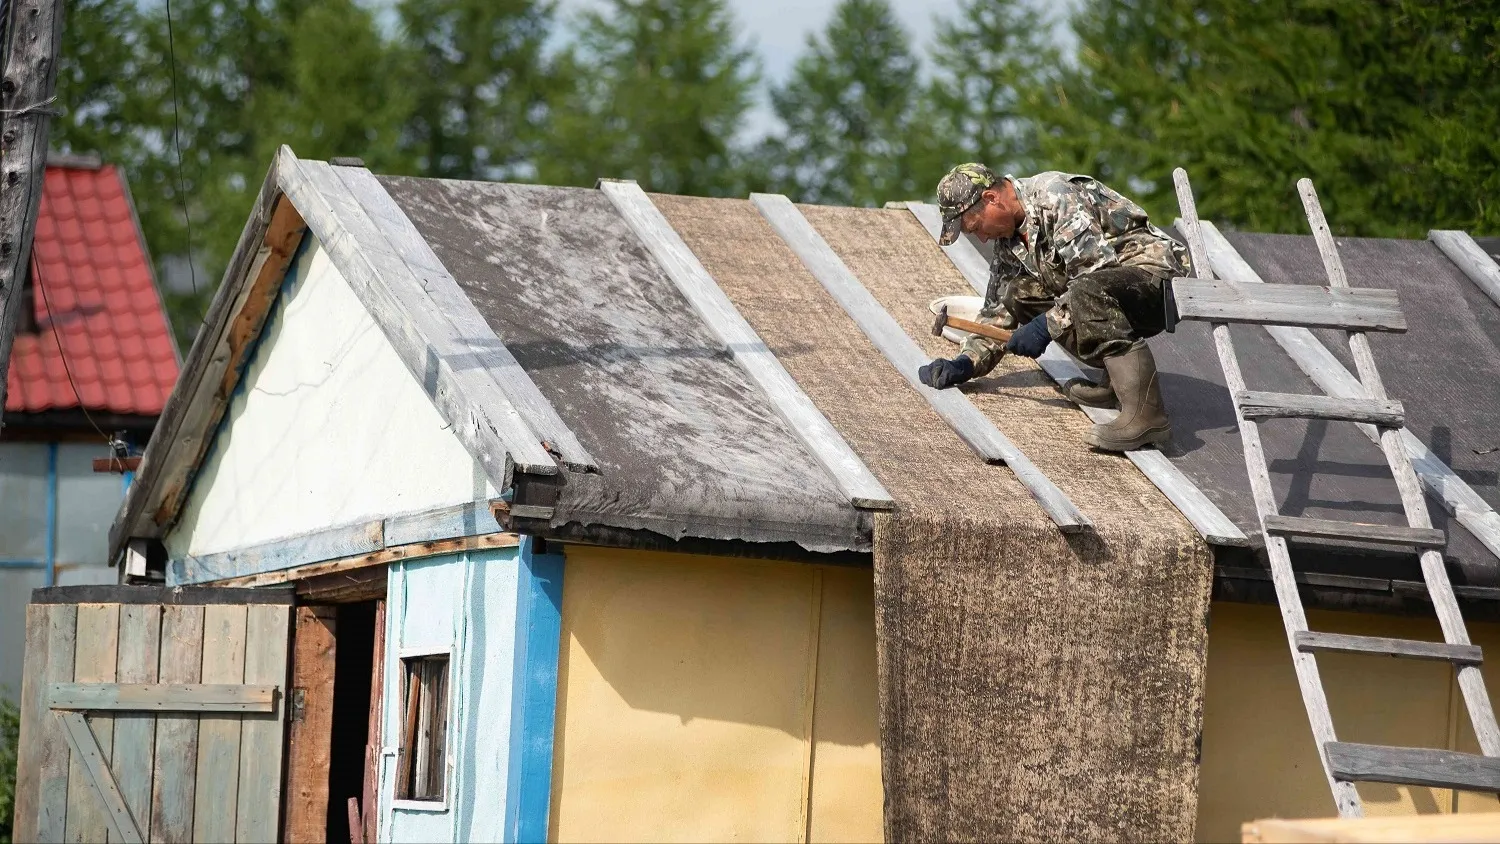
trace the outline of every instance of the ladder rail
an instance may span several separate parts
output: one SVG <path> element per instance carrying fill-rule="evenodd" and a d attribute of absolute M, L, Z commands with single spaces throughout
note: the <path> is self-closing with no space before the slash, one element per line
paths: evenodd
<path fill-rule="evenodd" d="M 1276 593 L 1299 686 L 1318 750 L 1319 757 L 1339 814 L 1343 817 L 1362 817 L 1362 805 L 1355 784 L 1335 778 L 1325 747 L 1337 740 L 1332 718 L 1315 656 L 1298 649 L 1297 634 L 1309 631 L 1285 539 L 1268 533 L 1262 524 L 1262 534 L 1270 561 L 1273 586 Z M 1234 404 L 1252 496 L 1261 515 L 1278 513 L 1257 423 L 1245 418 L 1237 400 Z M 1196 277 L 1212 279 L 1213 275 L 1186 172 L 1178 167 L 1173 176 Z M 1226 385 L 1232 397 L 1248 390 L 1232 343 L 1229 325 L 1214 322 L 1212 329 L 1215 346 L 1225 375 Z"/>
<path fill-rule="evenodd" d="M 1380 426 L 1379 441 L 1398 489 L 1409 526 L 1429 529 L 1433 524 L 1419 482 L 1399 430 Z M 1446 642 L 1455 645 L 1472 644 L 1441 553 L 1435 549 L 1424 549 L 1420 555 L 1420 565 Z M 1486 756 L 1500 756 L 1500 729 L 1478 665 L 1457 666 L 1457 678 L 1480 748 Z M 1342 261 L 1311 179 L 1303 178 L 1296 183 L 1331 286 L 1345 288 L 1349 287 Z M 1360 331 L 1349 331 L 1349 343 L 1359 377 L 1369 398 L 1383 400 L 1387 398 L 1384 385 L 1377 369 L 1367 335 Z"/>

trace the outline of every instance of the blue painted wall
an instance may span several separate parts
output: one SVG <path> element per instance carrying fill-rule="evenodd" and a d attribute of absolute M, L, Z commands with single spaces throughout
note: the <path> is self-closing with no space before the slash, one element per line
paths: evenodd
<path fill-rule="evenodd" d="M 551 780 L 552 738 L 560 626 L 562 563 L 560 556 L 535 554 L 529 540 L 521 548 L 478 551 L 393 564 L 388 582 L 386 655 L 381 770 L 380 841 L 545 841 Z M 401 729 L 402 657 L 437 652 L 450 653 L 450 696 L 447 799 L 442 804 L 418 804 L 394 800 L 395 762 Z"/>

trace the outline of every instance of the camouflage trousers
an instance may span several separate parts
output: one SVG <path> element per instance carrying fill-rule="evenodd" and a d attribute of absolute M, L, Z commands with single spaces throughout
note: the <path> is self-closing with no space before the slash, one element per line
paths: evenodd
<path fill-rule="evenodd" d="M 1167 279 L 1139 267 L 1116 267 L 1097 271 L 1076 278 L 1048 310 L 1038 302 L 1015 303 L 1020 311 L 1013 311 L 1019 324 L 1023 324 L 1039 313 L 1046 312 L 1049 331 L 1055 341 L 1087 364 L 1099 366 L 1103 359 L 1124 353 L 1136 342 L 1160 333 L 1165 329 L 1164 290 Z"/>

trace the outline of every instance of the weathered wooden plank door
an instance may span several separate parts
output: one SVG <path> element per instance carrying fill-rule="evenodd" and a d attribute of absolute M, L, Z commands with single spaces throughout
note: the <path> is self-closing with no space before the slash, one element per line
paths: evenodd
<path fill-rule="evenodd" d="M 289 590 L 84 586 L 36 590 L 28 607 L 14 835 L 17 841 L 189 842 L 275 842 L 279 831 L 289 636 L 293 597 Z"/>

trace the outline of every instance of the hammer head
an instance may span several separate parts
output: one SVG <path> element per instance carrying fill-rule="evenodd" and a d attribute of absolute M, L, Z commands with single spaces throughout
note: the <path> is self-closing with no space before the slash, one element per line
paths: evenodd
<path fill-rule="evenodd" d="M 931 334 L 936 337 L 940 337 L 948 321 L 948 306 L 945 304 L 939 307 L 934 319 L 931 330 Z"/>

